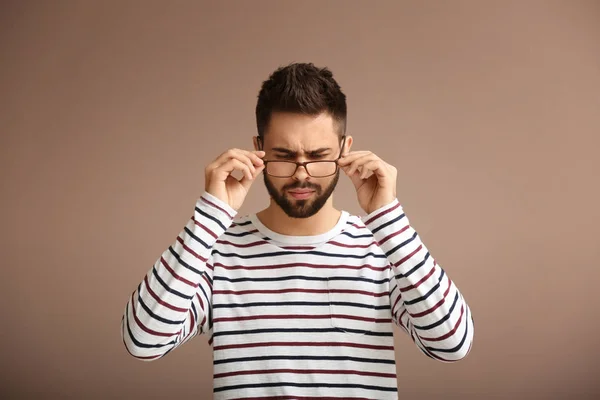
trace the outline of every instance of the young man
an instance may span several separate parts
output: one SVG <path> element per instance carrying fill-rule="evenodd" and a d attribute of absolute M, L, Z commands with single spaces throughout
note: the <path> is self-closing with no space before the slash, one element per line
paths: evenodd
<path fill-rule="evenodd" d="M 258 136 L 254 138 L 254 151 L 229 149 L 205 167 L 205 190 L 196 203 L 194 214 L 176 239 L 161 255 L 128 300 L 123 317 L 122 334 L 126 349 L 141 360 L 156 360 L 200 333 L 208 334 L 214 357 L 213 393 L 215 399 L 350 399 L 397 399 L 397 389 L 392 322 L 405 331 L 425 355 L 444 362 L 460 360 L 469 352 L 474 334 L 470 309 L 452 281 L 436 262 L 408 220 L 396 196 L 396 169 L 369 151 L 350 151 L 353 137 L 345 135 L 346 98 L 329 70 L 309 64 L 292 64 L 275 71 L 261 86 L 256 109 Z M 356 189 L 358 202 L 367 215 L 362 218 L 334 208 L 332 197 L 341 170 L 350 178 Z M 269 206 L 258 213 L 235 217 L 253 183 L 262 172 L 271 201 Z M 230 174 L 237 169 L 245 175 L 239 180 Z"/>

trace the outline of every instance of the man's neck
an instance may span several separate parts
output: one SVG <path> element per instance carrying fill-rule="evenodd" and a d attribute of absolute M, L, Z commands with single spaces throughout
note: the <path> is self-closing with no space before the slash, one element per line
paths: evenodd
<path fill-rule="evenodd" d="M 270 206 L 256 214 L 261 223 L 271 230 L 282 235 L 297 236 L 310 236 L 319 235 L 327 232 L 334 228 L 341 216 L 341 211 L 334 208 L 331 196 L 324 206 L 313 216 L 306 218 L 295 218 L 289 217 L 272 199 Z"/>

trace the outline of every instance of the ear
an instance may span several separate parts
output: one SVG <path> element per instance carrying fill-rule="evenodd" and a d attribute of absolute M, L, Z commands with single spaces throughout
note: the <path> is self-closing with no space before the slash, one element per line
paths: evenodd
<path fill-rule="evenodd" d="M 253 142 L 254 148 L 257 152 L 260 149 L 258 136 L 253 136 Z"/>
<path fill-rule="evenodd" d="M 342 154 L 346 154 L 351 151 L 350 150 L 353 143 L 353 139 L 352 136 L 347 135 L 345 140 L 344 149 L 342 149 Z"/>

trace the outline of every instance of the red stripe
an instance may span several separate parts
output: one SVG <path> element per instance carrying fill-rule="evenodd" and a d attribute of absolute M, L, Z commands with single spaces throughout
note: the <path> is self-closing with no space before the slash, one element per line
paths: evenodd
<path fill-rule="evenodd" d="M 170 333 L 155 331 L 148 328 L 138 319 L 135 307 L 134 296 L 132 292 L 132 294 L 131 303 L 133 316 L 136 323 L 138 327 L 139 327 L 146 332 L 153 335 L 158 336 L 165 337 L 169 337 L 178 335 L 181 331 L 181 330 L 175 333 Z"/>
<path fill-rule="evenodd" d="M 444 293 L 443 298 L 431 308 L 422 312 L 413 314 L 409 313 L 413 318 L 417 318 L 422 317 L 434 311 L 442 305 L 445 301 L 450 291 L 451 287 L 451 281 L 452 280 L 448 279 L 448 286 L 445 292 Z"/>
<path fill-rule="evenodd" d="M 235 344 L 216 346 L 215 345 L 214 350 L 222 350 L 243 348 L 264 347 L 282 346 L 287 347 L 294 347 L 292 346 L 301 347 L 347 347 L 362 348 L 376 350 L 389 350 L 393 351 L 395 347 L 391 346 L 371 345 L 359 343 L 337 342 L 263 342 L 261 343 L 255 343 Z"/>
<path fill-rule="evenodd" d="M 231 241 L 223 240 L 219 239 L 218 241 L 217 239 L 217 243 L 227 245 L 229 245 L 240 248 L 246 248 L 258 246 L 266 244 L 269 244 L 269 242 L 262 240 L 249 243 L 242 244 L 230 242 Z"/>
<path fill-rule="evenodd" d="M 205 280 L 209 287 L 210 288 L 212 289 L 212 285 L 208 278 L 206 274 L 202 274 L 202 278 Z"/>
<path fill-rule="evenodd" d="M 236 270 L 240 269 L 247 270 L 257 270 L 268 269 L 266 270 L 285 268 L 303 267 L 320 269 L 327 268 L 336 268 L 343 269 L 360 270 L 361 268 L 365 268 L 370 269 L 376 271 L 382 271 L 386 270 L 389 266 L 381 267 L 377 267 L 369 265 L 361 265 L 357 266 L 345 265 L 322 265 L 306 263 L 288 263 L 284 264 L 264 265 L 251 266 L 245 265 L 237 265 L 231 266 L 220 263 L 215 263 L 214 266 L 223 268 L 227 270 Z"/>
<path fill-rule="evenodd" d="M 380 245 L 384 243 L 390 239 L 404 232 L 411 227 L 408 225 L 405 226 L 405 227 L 387 236 L 380 241 L 379 242 Z"/>
<path fill-rule="evenodd" d="M 194 288 L 198 286 L 199 285 L 186 279 L 177 274 L 169 265 L 166 260 L 162 257 L 161 258 L 161 262 L 163 265 L 170 273 L 174 278 Z"/>
<path fill-rule="evenodd" d="M 191 310 L 189 310 L 190 320 L 189 330 L 187 335 L 185 336 L 184 340 L 190 336 L 192 334 L 194 327 L 195 320 L 193 314 Z"/>
<path fill-rule="evenodd" d="M 208 260 L 197 253 L 183 242 L 185 241 L 180 237 L 178 235 L 177 240 L 177 241 L 181 243 L 183 247 L 187 252 L 191 254 L 195 257 L 199 259 L 203 262 L 205 262 Z"/>
<path fill-rule="evenodd" d="M 396 205 L 388 209 L 381 212 L 373 217 L 369 220 L 365 222 L 364 222 L 366 226 L 367 225 L 375 221 L 382 216 L 391 212 L 399 207 L 400 207 L 400 203 L 397 203 Z"/>
<path fill-rule="evenodd" d="M 408 327 L 409 322 L 408 320 L 406 325 L 405 326 L 402 322 L 402 318 L 405 313 L 407 313 L 407 311 L 405 308 L 403 311 L 397 319 L 398 324 L 406 331 L 408 332 L 409 328 Z"/>
<path fill-rule="evenodd" d="M 436 264 L 434 261 L 434 264 L 429 273 L 423 277 L 417 282 L 408 286 L 398 289 L 402 292 L 405 292 L 410 290 L 415 289 L 432 276 L 436 269 Z"/>
<path fill-rule="evenodd" d="M 199 301 L 200 307 L 202 310 L 204 315 L 202 321 L 200 325 L 201 326 L 203 327 L 206 321 L 206 311 L 202 299 L 197 292 L 196 295 Z"/>
<path fill-rule="evenodd" d="M 389 294 L 388 292 L 374 293 L 359 290 L 325 289 L 312 289 L 290 288 L 291 289 L 268 290 L 244 290 L 240 291 L 228 290 L 217 290 L 213 291 L 213 295 L 220 294 L 247 295 L 248 294 L 276 294 L 296 292 L 305 293 L 346 293 L 361 294 L 370 296 L 375 297 L 380 297 L 385 296 Z"/>
<path fill-rule="evenodd" d="M 371 376 L 389 378 L 396 378 L 396 374 L 390 373 L 383 373 L 363 371 L 353 370 L 333 370 L 311 369 L 306 370 L 290 369 L 273 369 L 269 370 L 253 370 L 235 371 L 224 373 L 214 374 L 214 378 L 222 378 L 231 376 L 265 374 L 278 374 L 282 373 L 299 374 L 329 374 L 352 375 Z"/>
<path fill-rule="evenodd" d="M 400 293 L 397 297 L 395 302 L 394 303 L 393 307 L 391 309 L 392 311 L 396 309 L 397 304 L 402 300 L 402 296 Z"/>
<path fill-rule="evenodd" d="M 432 342 L 440 341 L 446 339 L 454 334 L 460 325 L 464 314 L 464 304 L 461 308 L 461 312 L 460 316 L 452 330 L 450 331 L 446 334 L 442 336 L 435 338 L 428 338 L 420 336 L 421 340 Z"/>
<path fill-rule="evenodd" d="M 390 318 L 376 318 L 362 317 L 353 315 L 337 314 L 316 315 L 298 314 L 287 314 L 283 315 L 255 315 L 249 316 L 227 317 L 220 317 L 212 319 L 214 323 L 219 322 L 245 321 L 248 320 L 275 319 L 325 319 L 336 318 L 356 320 L 378 323 L 385 323 L 390 322 Z"/>
<path fill-rule="evenodd" d="M 338 242 L 334 241 L 330 241 L 329 244 L 330 244 L 345 248 L 368 248 L 378 243 L 374 241 L 369 244 L 359 245 L 351 245 Z"/>
<path fill-rule="evenodd" d="M 233 219 L 234 217 L 228 213 L 225 209 L 219 206 L 205 198 L 206 197 L 201 196 L 200 199 L 207 204 L 221 211 L 229 217 L 229 219 Z"/>
<path fill-rule="evenodd" d="M 394 266 L 397 267 L 401 265 L 406 261 L 411 258 L 411 257 L 422 249 L 422 244 L 420 244 L 414 251 L 397 262 Z"/>
<path fill-rule="evenodd" d="M 176 307 L 160 299 L 160 297 L 156 295 L 150 287 L 146 276 L 144 279 L 145 285 L 148 292 L 149 292 L 156 302 L 166 307 L 175 311 L 181 312 L 185 312 L 188 310 L 184 308 Z"/>
<path fill-rule="evenodd" d="M 219 237 L 211 230 L 195 219 L 195 217 L 192 217 L 193 221 L 194 221 L 195 225 L 201 228 L 211 235 L 211 236 L 216 239 Z"/>
<path fill-rule="evenodd" d="M 356 223 L 350 223 L 349 225 L 358 229 L 367 229 L 363 224 L 362 226 Z"/>
<path fill-rule="evenodd" d="M 257 241 L 249 243 L 241 244 L 219 239 L 217 243 L 226 245 L 230 245 L 239 248 L 247 248 L 256 247 L 264 245 L 269 244 L 269 242 L 264 240 Z M 312 250 L 316 247 L 312 246 L 283 246 L 280 248 L 287 250 Z"/>

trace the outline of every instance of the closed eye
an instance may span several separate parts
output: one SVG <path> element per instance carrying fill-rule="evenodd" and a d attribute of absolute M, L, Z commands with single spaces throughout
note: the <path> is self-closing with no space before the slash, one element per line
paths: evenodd
<path fill-rule="evenodd" d="M 296 158 L 295 156 L 291 155 L 275 155 L 276 158 L 283 160 L 292 160 Z M 328 154 L 310 154 L 309 157 L 311 159 L 322 159 L 328 156 Z"/>

